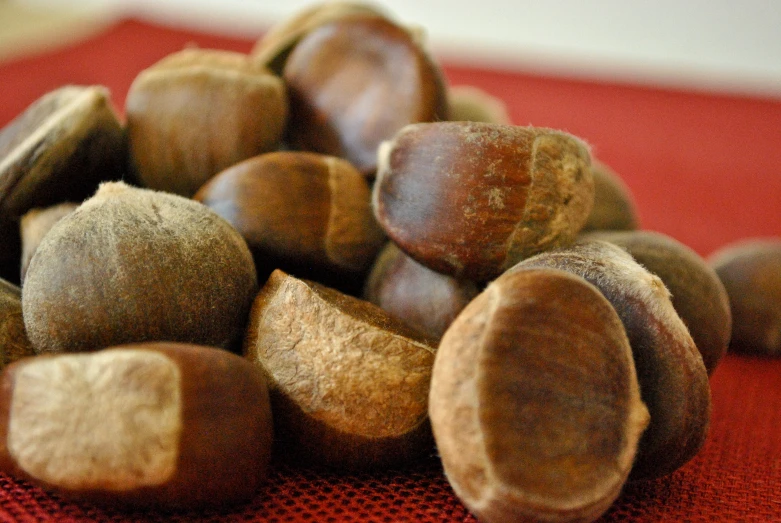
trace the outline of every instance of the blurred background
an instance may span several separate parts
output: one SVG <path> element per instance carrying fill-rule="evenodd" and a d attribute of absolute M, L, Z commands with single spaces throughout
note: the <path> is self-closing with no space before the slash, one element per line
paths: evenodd
<path fill-rule="evenodd" d="M 379 3 L 403 22 L 424 27 L 436 55 L 452 63 L 497 67 L 578 78 L 597 79 L 716 92 L 781 98 L 781 1 L 771 0 L 662 0 L 650 1 L 594 0 L 587 2 L 576 0 L 521 1 L 517 0 L 383 0 Z M 275 22 L 285 18 L 313 2 L 309 0 L 220 0 L 0 0 L 0 59 L 17 56 L 94 31 L 114 19 L 130 16 L 169 25 L 241 37 L 256 37 Z"/>

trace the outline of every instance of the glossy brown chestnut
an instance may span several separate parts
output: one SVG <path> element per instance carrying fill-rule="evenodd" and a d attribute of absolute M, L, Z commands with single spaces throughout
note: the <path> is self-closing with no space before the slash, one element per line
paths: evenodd
<path fill-rule="evenodd" d="M 347 17 L 356 16 L 388 16 L 379 6 L 368 2 L 346 1 L 328 1 L 315 4 L 302 10 L 292 17 L 270 28 L 256 44 L 251 53 L 253 60 L 280 75 L 290 52 L 300 39 L 315 28 L 326 23 Z"/>
<path fill-rule="evenodd" d="M 375 216 L 390 238 L 412 258 L 432 269 L 455 277 L 481 281 L 490 280 L 522 259 L 544 250 L 572 242 L 588 216 L 593 200 L 593 185 L 588 148 L 583 142 L 567 134 L 548 129 L 468 122 L 441 122 L 410 125 L 401 130 L 391 141 L 383 143 L 378 154 L 380 163 L 373 194 Z"/>
<path fill-rule="evenodd" d="M 101 86 L 66 86 L 45 94 L 0 131 L 0 276 L 19 283 L 21 248 L 18 219 L 31 208 L 50 206 L 67 200 L 80 201 L 92 195 L 101 181 L 124 178 L 126 171 L 126 142 L 123 129 L 112 106 L 108 90 Z"/>
<path fill-rule="evenodd" d="M 123 131 L 111 103 L 108 90 L 101 86 L 66 86 L 44 95 L 0 132 L 0 217 L 18 218 L 33 207 L 44 207 L 67 200 L 80 201 L 93 193 L 99 182 L 122 177 L 125 172 L 124 164 L 126 151 Z"/>
<path fill-rule="evenodd" d="M 583 236 L 588 239 L 601 239 L 617 245 L 628 252 L 634 259 L 652 273 L 659 277 L 670 292 L 672 304 L 688 329 L 702 357 L 708 373 L 712 374 L 727 350 L 732 330 L 732 319 L 728 295 L 716 272 L 694 251 L 680 242 L 661 233 L 649 231 L 596 231 Z"/>
<path fill-rule="evenodd" d="M 364 177 L 345 160 L 313 153 L 285 151 L 269 153 L 246 160 L 221 172 L 201 188 L 194 198 L 203 203 L 234 226 L 245 239 L 253 252 L 262 280 L 275 268 L 281 268 L 316 280 L 323 273 L 339 274 L 344 278 L 357 274 L 365 274 L 385 240 L 384 234 L 372 215 L 369 186 Z"/>
<path fill-rule="evenodd" d="M 286 137 L 292 147 L 345 158 L 366 176 L 373 177 L 377 166 L 377 147 L 407 124 L 447 119 L 447 99 L 441 72 L 410 32 L 385 18 L 377 16 L 352 16 L 320 25 L 301 39 L 288 58 L 283 71 L 283 77 L 289 89 L 290 103 L 290 118 Z"/>
<path fill-rule="evenodd" d="M 364 287 L 364 298 L 416 329 L 434 339 L 440 339 L 446 330 L 458 314 L 479 292 L 479 286 L 470 280 L 460 280 L 431 270 L 420 264 L 405 254 L 393 243 L 389 242 L 377 257 Z"/>

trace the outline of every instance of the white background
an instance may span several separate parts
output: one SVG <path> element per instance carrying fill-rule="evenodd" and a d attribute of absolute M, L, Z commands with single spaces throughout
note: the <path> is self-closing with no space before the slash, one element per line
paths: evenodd
<path fill-rule="evenodd" d="M 604 78 L 715 91 L 781 97 L 781 0 L 661 0 L 651 1 L 607 0 L 525 0 L 387 0 L 379 2 L 402 22 L 424 26 L 436 54 L 447 59 L 574 76 Z M 248 37 L 257 36 L 264 28 L 312 3 L 307 0 L 69 0 L 14 0 L 23 5 L 81 9 L 115 15 L 124 13 L 183 26 Z"/>

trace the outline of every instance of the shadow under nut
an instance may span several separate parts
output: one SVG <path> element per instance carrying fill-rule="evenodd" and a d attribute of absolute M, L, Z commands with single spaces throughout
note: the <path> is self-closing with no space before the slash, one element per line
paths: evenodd
<path fill-rule="evenodd" d="M 588 149 L 581 141 L 567 134 L 547 129 L 467 122 L 441 122 L 407 126 L 380 148 L 378 176 L 373 191 L 374 212 L 389 237 L 405 252 L 420 263 L 439 272 L 476 281 L 486 281 L 497 276 L 520 260 L 541 251 L 572 242 L 585 221 L 592 206 L 594 189 Z"/>
<path fill-rule="evenodd" d="M 631 345 L 643 400 L 651 415 L 651 423 L 641 439 L 631 478 L 642 479 L 666 475 L 676 470 L 696 455 L 703 445 L 707 436 L 710 419 L 711 401 L 707 370 L 694 342 L 670 301 L 668 292 L 659 278 L 650 273 L 632 259 L 630 255 L 615 245 L 601 241 L 583 241 L 571 247 L 546 252 L 525 260 L 511 269 L 508 273 L 531 268 L 556 268 L 577 274 L 595 285 L 615 308 L 626 330 Z"/>

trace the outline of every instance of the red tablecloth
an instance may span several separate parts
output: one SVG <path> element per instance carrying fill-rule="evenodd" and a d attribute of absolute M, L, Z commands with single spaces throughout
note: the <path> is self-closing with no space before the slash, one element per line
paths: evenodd
<path fill-rule="evenodd" d="M 781 235 L 781 101 L 552 78 L 449 64 L 444 68 L 450 83 L 476 85 L 505 99 L 514 122 L 564 129 L 589 141 L 596 156 L 620 172 L 635 195 L 643 227 L 671 235 L 705 255 L 724 244 L 748 236 Z M 781 360 L 729 355 L 711 378 L 713 405 L 712 426 L 706 446 L 695 459 L 671 476 L 650 482 L 629 485 L 602 521 L 781 521 Z M 250 504 L 223 510 L 161 515 L 112 512 L 65 500 L 0 474 L 0 521 L 319 521 L 425 522 L 474 521 L 449 488 L 436 456 L 406 469 L 374 474 L 346 475 L 318 469 L 303 469 L 277 464 L 267 485 Z M 66 83 L 107 85 L 120 112 L 129 86 L 136 74 L 165 55 L 189 45 L 248 51 L 253 42 L 185 31 L 129 20 L 115 25 L 89 41 L 0 66 L 0 127 L 42 94 Z"/>

